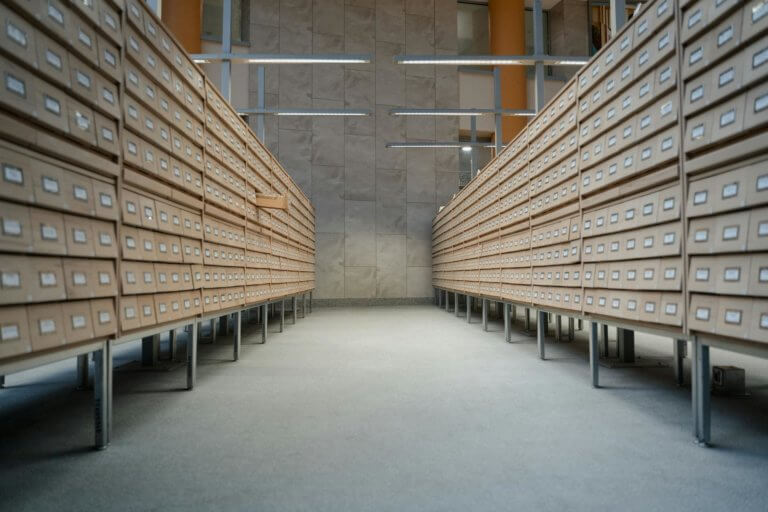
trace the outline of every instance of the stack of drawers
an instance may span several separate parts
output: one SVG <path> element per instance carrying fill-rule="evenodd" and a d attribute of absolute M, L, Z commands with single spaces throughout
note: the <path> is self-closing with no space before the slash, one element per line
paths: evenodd
<path fill-rule="evenodd" d="M 0 20 L 5 29 L 0 37 L 0 164 L 2 168 L 0 254 L 0 359 L 91 340 L 126 335 L 166 323 L 314 290 L 314 211 L 307 198 L 141 0 L 14 0 L 0 4 Z M 263 196 L 285 196 L 287 209 L 261 207 Z"/>
<path fill-rule="evenodd" d="M 118 290 L 116 263 L 118 256 L 117 224 L 119 212 L 117 189 L 119 142 L 118 120 L 120 116 L 119 76 L 121 36 L 120 17 L 116 6 L 106 2 L 72 4 L 51 0 L 44 11 L 40 2 L 20 1 L 0 5 L 0 22 L 4 29 L 0 37 L 0 164 L 3 173 L 0 188 L 0 359 L 36 351 L 53 350 L 69 344 L 111 336 L 117 332 L 115 300 Z"/>
<path fill-rule="evenodd" d="M 768 4 L 760 1 L 711 3 L 684 1 L 683 22 L 683 108 L 685 135 L 683 144 L 687 182 L 686 208 L 688 269 L 687 286 L 689 293 L 688 326 L 690 330 L 714 335 L 768 342 L 768 242 L 768 176 L 765 137 L 768 118 L 768 86 L 765 79 L 768 68 Z"/>
<path fill-rule="evenodd" d="M 509 146 L 439 212 L 433 224 L 435 286 L 461 292 L 456 276 L 480 272 L 479 295 L 588 314 L 688 333 L 701 332 L 768 343 L 768 238 L 768 81 L 768 4 L 764 0 L 712 2 L 708 0 L 656 0 L 649 3 L 603 48 Z M 471 254 L 476 258 L 457 268 L 453 254 Z M 500 276 L 487 270 L 498 263 Z"/>
<path fill-rule="evenodd" d="M 202 312 L 201 288 L 203 281 L 198 269 L 203 260 L 203 225 L 201 208 L 204 185 L 203 176 L 204 104 L 202 96 L 202 76 L 165 30 L 138 0 L 128 0 L 126 4 L 126 25 L 122 33 L 126 59 L 121 70 L 125 92 L 123 102 L 123 189 L 121 193 L 122 223 L 120 232 L 122 251 L 121 263 L 120 329 L 124 333 L 194 316 Z"/>

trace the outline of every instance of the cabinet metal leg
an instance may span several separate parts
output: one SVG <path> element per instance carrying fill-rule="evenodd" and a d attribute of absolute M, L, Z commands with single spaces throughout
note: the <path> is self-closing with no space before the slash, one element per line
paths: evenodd
<path fill-rule="evenodd" d="M 309 310 L 308 310 L 311 315 L 312 312 L 312 306 L 313 292 L 310 291 L 309 294 Z"/>
<path fill-rule="evenodd" d="M 267 339 L 268 324 L 267 305 L 266 303 L 261 307 L 263 311 L 262 317 L 262 344 L 266 343 Z"/>
<path fill-rule="evenodd" d="M 459 308 L 460 300 L 460 296 L 457 292 L 455 295 L 455 305 L 454 312 L 456 317 L 460 317 L 460 306 Z"/>
<path fill-rule="evenodd" d="M 516 323 L 517 313 L 516 307 L 515 305 L 511 305 L 511 323 L 514 324 Z"/>
<path fill-rule="evenodd" d="M 682 387 L 684 384 L 684 361 L 687 345 L 687 340 L 677 339 L 673 341 L 673 349 L 674 359 L 673 364 L 676 382 L 678 386 Z"/>
<path fill-rule="evenodd" d="M 160 334 L 155 335 L 142 338 L 142 366 L 151 367 L 158 365 L 159 355 Z"/>
<path fill-rule="evenodd" d="M 525 331 L 531 332 L 530 317 L 530 308 L 525 308 Z"/>
<path fill-rule="evenodd" d="M 607 324 L 602 324 L 602 353 L 604 357 L 609 357 L 609 330 Z"/>
<path fill-rule="evenodd" d="M 482 327 L 483 331 L 487 331 L 488 317 L 488 300 L 483 298 L 482 301 Z"/>
<path fill-rule="evenodd" d="M 4 388 L 5 386 L 5 375 L 0 375 L 0 389 Z"/>
<path fill-rule="evenodd" d="M 537 345 L 539 358 L 543 360 L 545 359 L 545 339 L 547 331 L 547 326 L 548 314 L 542 311 L 538 311 L 536 317 L 537 315 Z"/>
<path fill-rule="evenodd" d="M 169 356 L 171 361 L 175 361 L 177 357 L 178 353 L 178 342 L 176 329 L 169 330 Z"/>
<path fill-rule="evenodd" d="M 710 441 L 711 430 L 710 425 L 710 365 L 709 348 L 710 347 L 695 339 L 692 343 L 692 352 L 691 356 L 692 362 L 692 404 L 694 424 L 694 435 L 698 443 L 706 446 Z"/>
<path fill-rule="evenodd" d="M 89 354 L 84 354 L 77 357 L 77 389 L 85 389 L 88 387 L 89 375 Z"/>
<path fill-rule="evenodd" d="M 292 300 L 292 324 L 296 324 L 297 316 L 297 297 L 293 295 Z"/>
<path fill-rule="evenodd" d="M 447 312 L 451 311 L 450 310 L 449 306 L 450 298 L 449 292 L 447 290 L 444 292 L 445 296 L 445 303 L 444 301 L 445 311 Z"/>
<path fill-rule="evenodd" d="M 573 317 L 569 317 L 568 320 L 568 338 L 571 342 L 574 338 L 574 324 L 575 322 Z"/>
<path fill-rule="evenodd" d="M 556 342 L 560 342 L 561 340 L 562 328 L 562 316 L 558 314 L 559 315 L 555 315 L 555 336 Z"/>
<path fill-rule="evenodd" d="M 280 317 L 279 332 L 283 333 L 285 322 L 285 299 L 281 299 L 280 304 Z"/>
<path fill-rule="evenodd" d="M 241 348 L 242 317 L 242 311 L 238 311 L 235 315 L 235 322 L 233 342 L 233 360 L 238 361 L 239 359 Z"/>
<path fill-rule="evenodd" d="M 198 338 L 198 332 L 197 323 L 193 323 L 192 332 L 188 342 L 187 351 L 187 389 L 189 390 L 193 389 L 196 381 L 197 352 Z"/>
<path fill-rule="evenodd" d="M 302 313 L 301 318 L 305 318 L 306 317 L 307 305 L 307 294 L 305 293 L 303 294 L 302 295 Z"/>
<path fill-rule="evenodd" d="M 213 317 L 210 321 L 211 333 L 211 343 L 215 343 L 217 336 L 217 328 L 216 330 L 217 324 L 217 319 Z"/>
<path fill-rule="evenodd" d="M 593 387 L 599 387 L 599 358 L 598 335 L 598 324 L 595 322 L 588 322 L 589 334 L 589 355 L 591 378 Z"/>
<path fill-rule="evenodd" d="M 621 362 L 630 363 L 635 361 L 635 354 L 634 331 L 629 329 L 617 328 L 617 357 Z"/>
<path fill-rule="evenodd" d="M 472 298 L 470 295 L 466 295 L 466 319 L 467 323 L 471 323 L 472 300 Z"/>
<path fill-rule="evenodd" d="M 95 447 L 98 449 L 103 449 L 107 447 L 109 443 L 109 374 L 107 367 L 111 362 L 109 356 L 109 341 L 107 341 L 102 349 L 94 352 L 94 413 L 95 435 Z"/>
<path fill-rule="evenodd" d="M 510 320 L 510 306 L 508 303 L 504 303 L 503 306 L 504 327 L 505 337 L 505 341 L 509 343 L 511 339 Z"/>

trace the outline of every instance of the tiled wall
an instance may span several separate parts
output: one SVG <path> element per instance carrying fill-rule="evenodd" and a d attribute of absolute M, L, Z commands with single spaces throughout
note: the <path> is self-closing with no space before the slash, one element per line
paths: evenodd
<path fill-rule="evenodd" d="M 269 66 L 266 72 L 266 107 L 368 108 L 375 114 L 369 117 L 333 118 L 309 118 L 267 117 L 265 141 L 315 206 L 317 218 L 317 299 L 431 298 L 431 222 L 438 206 L 445 203 L 458 187 L 458 149 L 385 149 L 389 141 L 458 140 L 457 119 L 391 117 L 388 112 L 392 107 L 458 107 L 458 81 L 456 68 L 428 66 L 394 66 L 392 56 L 399 54 L 456 53 L 456 0 L 251 0 L 250 51 L 281 53 L 369 53 L 375 55 L 374 63 L 359 65 L 325 65 Z M 256 67 L 252 68 L 249 79 L 249 102 L 255 107 L 257 99 Z"/>

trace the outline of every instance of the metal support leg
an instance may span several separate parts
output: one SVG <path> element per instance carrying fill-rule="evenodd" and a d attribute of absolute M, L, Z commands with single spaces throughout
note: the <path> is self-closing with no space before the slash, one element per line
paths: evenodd
<path fill-rule="evenodd" d="M 279 332 L 283 333 L 285 322 L 285 301 L 283 298 L 280 302 L 280 317 Z"/>
<path fill-rule="evenodd" d="M 217 319 L 213 317 L 210 321 L 211 331 L 211 343 L 215 343 L 217 335 L 217 331 L 216 326 Z"/>
<path fill-rule="evenodd" d="M 457 292 L 455 295 L 455 305 L 454 312 L 456 317 L 460 317 L 460 306 L 459 308 L 460 300 L 460 296 Z"/>
<path fill-rule="evenodd" d="M 607 324 L 602 324 L 602 352 L 604 357 L 609 357 L 609 333 Z"/>
<path fill-rule="evenodd" d="M 510 320 L 510 306 L 508 303 L 504 303 L 503 306 L 504 328 L 505 332 L 505 341 L 509 343 L 511 339 Z"/>
<path fill-rule="evenodd" d="M 197 352 L 198 338 L 198 332 L 197 323 L 193 323 L 192 332 L 187 345 L 187 389 L 189 390 L 193 389 L 196 381 Z"/>
<path fill-rule="evenodd" d="M 634 331 L 629 329 L 619 328 L 617 330 L 617 357 L 621 362 L 630 363 L 635 361 L 635 354 Z"/>
<path fill-rule="evenodd" d="M 242 317 L 242 312 L 238 311 L 235 315 L 235 324 L 233 342 L 233 360 L 238 362 L 240 353 L 241 347 Z"/>
<path fill-rule="evenodd" d="M 562 324 L 562 316 L 558 314 L 559 315 L 555 315 L 555 338 L 557 342 L 561 342 Z"/>
<path fill-rule="evenodd" d="M 530 308 L 525 308 L 525 331 L 531 331 L 530 318 Z"/>
<path fill-rule="evenodd" d="M 302 318 L 305 318 L 307 313 L 307 294 L 305 293 L 306 294 L 302 294 Z"/>
<path fill-rule="evenodd" d="M 296 324 L 297 316 L 297 297 L 293 295 L 292 300 L 292 324 Z"/>
<path fill-rule="evenodd" d="M 312 306 L 313 292 L 310 291 L 309 294 L 309 312 L 311 315 L 312 311 Z"/>
<path fill-rule="evenodd" d="M 103 449 L 107 447 L 109 443 L 109 378 L 108 365 L 111 364 L 109 353 L 109 341 L 107 341 L 102 349 L 94 352 L 94 413 L 95 435 L 95 447 L 98 449 Z"/>
<path fill-rule="evenodd" d="M 466 319 L 467 323 L 471 323 L 472 300 L 472 298 L 470 295 L 466 295 Z"/>
<path fill-rule="evenodd" d="M 513 325 L 516 321 L 517 315 L 516 307 L 515 305 L 511 305 L 511 322 Z"/>
<path fill-rule="evenodd" d="M 483 298 L 482 301 L 482 327 L 483 331 L 487 331 L 488 315 L 488 300 Z"/>
<path fill-rule="evenodd" d="M 694 435 L 699 443 L 706 446 L 710 441 L 710 369 L 709 346 L 706 345 L 695 339 L 692 343 L 693 350 L 691 355 L 693 372 L 692 377 L 692 404 L 694 420 Z"/>
<path fill-rule="evenodd" d="M 582 319 L 578 319 L 578 327 L 577 327 L 579 331 L 583 330 L 583 321 Z"/>
<path fill-rule="evenodd" d="M 445 311 L 448 312 L 450 311 L 449 304 L 450 300 L 450 296 L 448 291 L 447 290 L 443 293 L 445 293 Z"/>
<path fill-rule="evenodd" d="M 0 375 L 0 389 L 4 388 L 5 386 L 5 375 Z"/>
<path fill-rule="evenodd" d="M 568 321 L 568 338 L 571 342 L 574 338 L 574 318 L 569 316 Z"/>
<path fill-rule="evenodd" d="M 159 353 L 159 347 L 160 335 L 153 335 L 142 338 L 142 366 L 150 367 L 158 365 Z"/>
<path fill-rule="evenodd" d="M 77 389 L 85 389 L 88 387 L 89 375 L 89 354 L 84 354 L 77 357 Z"/>
<path fill-rule="evenodd" d="M 588 322 L 589 334 L 589 355 L 591 378 L 593 387 L 599 387 L 599 358 L 598 335 L 598 324 L 595 322 Z"/>
<path fill-rule="evenodd" d="M 263 311 L 262 320 L 262 344 L 266 343 L 267 339 L 268 324 L 267 303 L 262 306 Z"/>
<path fill-rule="evenodd" d="M 545 340 L 547 329 L 547 313 L 542 311 L 537 311 L 537 336 L 538 354 L 540 359 L 545 360 Z"/>
<path fill-rule="evenodd" d="M 169 330 L 169 356 L 171 361 L 175 361 L 177 357 L 178 353 L 178 341 L 176 329 Z"/>
<path fill-rule="evenodd" d="M 673 341 L 674 362 L 673 363 L 676 382 L 678 386 L 682 387 L 684 384 L 684 361 L 687 344 L 687 340 L 677 339 Z"/>
<path fill-rule="evenodd" d="M 439 289 L 437 289 L 437 306 L 438 308 L 442 308 L 442 291 Z"/>

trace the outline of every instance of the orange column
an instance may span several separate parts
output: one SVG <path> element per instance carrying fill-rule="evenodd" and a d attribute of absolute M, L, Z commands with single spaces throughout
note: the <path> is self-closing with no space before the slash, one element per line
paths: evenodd
<path fill-rule="evenodd" d="M 490 44 L 490 50 L 492 55 L 525 55 L 525 35 L 524 0 L 489 0 Z M 526 70 L 524 66 L 502 66 L 500 69 L 502 108 L 509 109 L 527 109 Z M 503 144 L 505 144 L 514 138 L 527 124 L 528 118 L 513 116 L 502 117 Z"/>
<path fill-rule="evenodd" d="M 201 53 L 201 34 L 202 0 L 162 0 L 162 20 L 188 53 L 194 54 Z"/>

